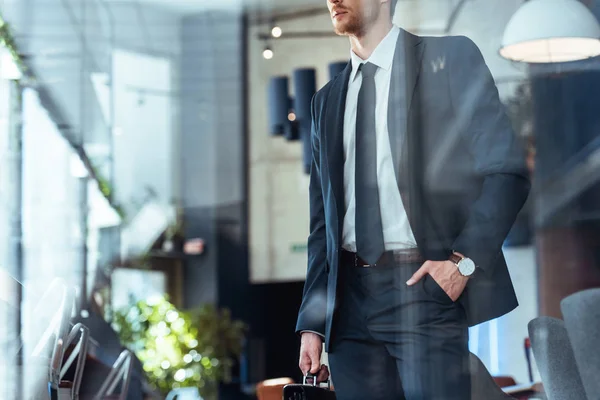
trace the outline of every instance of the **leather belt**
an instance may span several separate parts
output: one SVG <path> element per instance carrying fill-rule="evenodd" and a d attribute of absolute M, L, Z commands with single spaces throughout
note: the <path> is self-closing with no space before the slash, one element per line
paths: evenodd
<path fill-rule="evenodd" d="M 341 250 L 341 254 L 340 261 L 345 265 L 351 265 L 365 268 L 376 267 L 379 265 L 393 264 L 400 265 L 405 264 L 422 263 L 426 261 L 417 248 L 409 248 L 411 249 L 392 250 L 384 252 L 375 264 L 370 264 L 360 258 L 357 253 L 348 251 L 344 249 Z"/>

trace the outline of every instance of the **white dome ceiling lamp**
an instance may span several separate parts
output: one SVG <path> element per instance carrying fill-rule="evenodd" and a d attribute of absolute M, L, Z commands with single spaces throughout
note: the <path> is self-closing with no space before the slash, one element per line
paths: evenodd
<path fill-rule="evenodd" d="M 583 60 L 600 55 L 600 25 L 595 17 L 586 6 L 577 0 L 529 0 L 524 3 L 511 18 L 507 25 L 504 33 L 500 55 L 509 60 L 528 63 L 553 63 Z"/>

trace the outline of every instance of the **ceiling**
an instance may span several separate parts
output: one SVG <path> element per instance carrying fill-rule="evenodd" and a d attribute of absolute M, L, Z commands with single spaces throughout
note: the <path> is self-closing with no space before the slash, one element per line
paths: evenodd
<path fill-rule="evenodd" d="M 308 6 L 312 7 L 321 5 L 326 7 L 326 0 L 104 0 L 109 3 L 137 3 L 141 5 L 146 5 L 155 6 L 175 13 L 184 15 L 209 10 L 226 10 L 243 8 L 253 10 L 278 10 L 282 11 L 287 10 L 304 8 Z"/>
<path fill-rule="evenodd" d="M 322 8 L 324 15 L 327 11 L 326 0 L 99 0 L 112 5 L 135 6 L 144 6 L 182 16 L 209 10 L 239 10 L 243 9 L 259 20 L 272 14 L 278 14 L 289 15 L 297 12 L 301 14 L 314 15 L 315 10 Z M 398 23 L 404 23 L 406 18 L 412 20 L 416 18 L 420 20 L 420 25 L 426 29 L 438 29 L 446 23 L 452 10 L 464 0 L 400 0 L 397 9 Z"/>

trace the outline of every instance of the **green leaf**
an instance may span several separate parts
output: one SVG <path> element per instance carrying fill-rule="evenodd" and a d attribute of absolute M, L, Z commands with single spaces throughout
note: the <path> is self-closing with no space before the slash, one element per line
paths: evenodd
<path fill-rule="evenodd" d="M 140 360 L 149 382 L 164 394 L 177 387 L 198 386 L 205 399 L 215 395 L 218 382 L 228 382 L 231 378 L 231 369 L 241 354 L 243 339 L 248 327 L 241 321 L 232 320 L 230 311 L 226 309 L 219 310 L 210 303 L 189 311 L 179 310 L 164 297 L 155 302 L 139 301 L 130 307 L 116 311 L 112 326 L 117 331 L 122 343 L 133 351 Z M 182 373 L 176 374 L 181 369 L 186 371 L 184 379 Z M 177 318 L 173 318 L 173 312 L 177 312 Z"/>

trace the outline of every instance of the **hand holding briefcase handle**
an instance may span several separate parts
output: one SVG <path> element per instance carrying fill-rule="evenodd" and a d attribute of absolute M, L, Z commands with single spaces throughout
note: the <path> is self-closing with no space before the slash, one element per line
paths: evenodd
<path fill-rule="evenodd" d="M 303 385 L 307 385 L 316 387 L 320 387 L 319 385 L 322 383 L 327 385 L 327 390 L 331 390 L 331 382 L 329 378 L 324 382 L 318 383 L 317 380 L 317 375 L 309 372 L 303 377 Z"/>
<path fill-rule="evenodd" d="M 336 400 L 335 392 L 331 390 L 331 382 L 329 378 L 325 383 L 327 384 L 327 388 L 320 387 L 317 381 L 316 375 L 309 373 L 303 377 L 303 384 L 296 384 L 286 385 L 283 390 L 283 400 Z"/>

